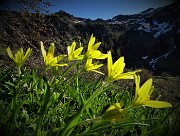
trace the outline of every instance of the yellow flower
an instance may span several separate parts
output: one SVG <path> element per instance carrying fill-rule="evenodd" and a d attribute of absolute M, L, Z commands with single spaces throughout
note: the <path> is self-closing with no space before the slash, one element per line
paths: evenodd
<path fill-rule="evenodd" d="M 136 72 L 140 72 L 140 70 L 135 71 L 131 72 L 123 73 L 123 72 L 125 65 L 124 61 L 124 57 L 120 57 L 113 65 L 113 62 L 111 52 L 110 50 L 108 53 L 108 63 L 107 61 L 108 65 L 107 64 L 108 68 L 108 82 L 112 82 L 116 80 L 123 79 L 134 79 L 134 76 Z"/>
<path fill-rule="evenodd" d="M 102 66 L 104 65 L 102 64 L 100 64 L 96 63 L 92 64 L 92 59 L 87 59 L 84 69 L 86 71 L 91 71 L 96 72 L 100 74 L 104 74 L 103 73 L 96 70 L 94 69 L 97 69 Z"/>
<path fill-rule="evenodd" d="M 43 42 L 41 40 L 40 44 L 41 46 L 41 50 L 45 64 L 46 71 L 47 70 L 51 67 L 63 66 L 67 66 L 67 64 L 59 64 L 57 63 L 67 55 L 60 55 L 56 57 L 54 57 L 54 47 L 55 47 L 54 43 L 51 43 L 47 53 L 46 52 L 44 48 Z"/>
<path fill-rule="evenodd" d="M 14 62 L 17 67 L 20 68 L 25 61 L 27 60 L 30 55 L 32 50 L 29 48 L 28 49 L 25 54 L 24 56 L 23 48 L 20 48 L 15 55 L 14 57 L 11 50 L 8 46 L 7 51 L 7 52 L 9 56 Z"/>
<path fill-rule="evenodd" d="M 154 86 L 152 86 L 152 78 L 151 78 L 144 83 L 141 87 L 139 87 L 140 83 L 140 76 L 135 76 L 135 85 L 136 83 L 135 97 L 133 101 L 133 107 L 144 106 L 156 108 L 164 108 L 171 107 L 173 106 L 169 103 L 163 101 L 151 100 L 150 101 L 150 96 L 152 93 L 154 89 Z"/>
<path fill-rule="evenodd" d="M 88 59 L 104 59 L 108 57 L 108 55 L 106 54 L 101 53 L 99 50 L 97 50 L 99 47 L 101 43 L 102 42 L 99 42 L 95 44 L 94 45 L 95 41 L 95 37 L 93 37 L 93 34 L 92 34 L 89 41 L 88 46 L 87 53 L 86 51 L 85 58 Z"/>
<path fill-rule="evenodd" d="M 109 120 L 114 122 L 115 121 L 123 121 L 124 119 L 124 115 L 125 117 L 126 110 L 122 108 L 122 104 L 120 103 L 115 103 L 115 104 L 110 106 L 102 116 L 102 119 L 105 120 Z"/>
<path fill-rule="evenodd" d="M 73 42 L 72 45 L 67 47 L 68 55 L 68 59 L 69 61 L 74 60 L 80 60 L 84 58 L 84 55 L 80 55 L 83 49 L 83 47 L 81 47 L 75 50 L 76 44 L 76 42 Z"/>

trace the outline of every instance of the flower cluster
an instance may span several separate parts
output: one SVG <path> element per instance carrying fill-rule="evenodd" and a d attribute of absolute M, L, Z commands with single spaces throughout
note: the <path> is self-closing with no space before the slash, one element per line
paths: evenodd
<path fill-rule="evenodd" d="M 44 61 L 46 71 L 47 70 L 54 67 L 58 68 L 60 66 L 68 66 L 68 64 L 67 63 L 63 63 L 59 64 L 59 63 L 62 59 L 67 57 L 68 62 L 69 61 L 73 61 L 75 60 L 84 62 L 83 71 L 87 71 L 85 72 L 91 71 L 96 72 L 100 74 L 105 74 L 97 70 L 99 68 L 104 65 L 102 64 L 98 64 L 97 60 L 102 59 L 106 59 L 107 57 L 107 68 L 108 70 L 107 83 L 109 83 L 113 82 L 117 80 L 126 79 L 130 79 L 135 81 L 136 88 L 135 89 L 135 94 L 134 99 L 129 107 L 131 108 L 135 108 L 141 106 L 146 106 L 156 108 L 164 108 L 171 107 L 173 106 L 169 103 L 163 101 L 151 100 L 150 101 L 150 96 L 152 93 L 154 88 L 152 85 L 152 79 L 147 80 L 140 88 L 140 76 L 137 75 L 137 72 L 139 72 L 142 70 L 138 70 L 124 73 L 125 64 L 124 61 L 124 56 L 120 57 L 113 65 L 113 61 L 111 51 L 108 51 L 106 55 L 99 50 L 98 51 L 99 45 L 100 47 L 101 42 L 95 43 L 95 36 L 94 38 L 92 34 L 91 36 L 88 45 L 87 49 L 83 55 L 82 53 L 84 48 L 80 47 L 76 49 L 76 42 L 73 42 L 72 45 L 67 47 L 67 55 L 59 55 L 55 57 L 54 55 L 54 51 L 55 47 L 54 43 L 51 43 L 47 53 L 46 51 L 45 51 L 43 42 L 41 40 L 40 45 L 42 54 Z M 121 121 L 123 118 L 128 108 L 123 108 L 122 104 L 118 103 L 114 103 L 116 104 L 110 106 L 103 115 L 102 119 L 114 121 Z M 24 56 L 23 49 L 21 48 L 18 50 L 14 57 L 9 47 L 7 50 L 9 56 L 14 62 L 17 67 L 20 68 L 24 62 L 28 59 L 32 50 L 29 48 L 25 54 Z"/>

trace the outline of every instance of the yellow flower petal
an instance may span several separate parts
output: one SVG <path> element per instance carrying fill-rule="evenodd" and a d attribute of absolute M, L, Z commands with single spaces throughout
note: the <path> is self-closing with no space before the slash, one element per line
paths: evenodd
<path fill-rule="evenodd" d="M 99 71 L 92 69 L 93 70 L 89 70 L 103 75 L 105 75 L 105 74 Z"/>
<path fill-rule="evenodd" d="M 94 45 L 92 47 L 93 50 L 97 50 L 101 44 L 101 42 L 99 42 Z"/>
<path fill-rule="evenodd" d="M 19 48 L 21 49 L 19 50 L 21 54 L 22 59 L 24 56 L 23 48 Z"/>
<path fill-rule="evenodd" d="M 165 108 L 172 107 L 172 104 L 168 103 L 169 102 L 159 101 L 155 101 L 149 100 L 151 101 L 147 101 L 142 105 L 155 108 Z"/>
<path fill-rule="evenodd" d="M 22 58 L 20 50 L 16 52 L 18 53 L 16 55 L 15 53 L 15 58 L 19 64 L 20 61 L 21 63 Z"/>
<path fill-rule="evenodd" d="M 95 64 L 92 63 L 92 59 L 87 59 L 85 66 L 84 65 L 84 70 L 87 71 L 91 71 L 96 72 L 102 74 L 103 74 L 103 73 L 96 70 L 97 69 L 102 66 L 103 66 L 103 64 L 99 64 L 95 63 Z"/>
<path fill-rule="evenodd" d="M 125 65 L 124 61 L 124 57 L 120 57 L 114 64 L 112 67 L 112 70 L 113 72 L 118 74 L 123 73 L 123 72 Z"/>
<path fill-rule="evenodd" d="M 28 50 L 27 50 L 25 55 L 24 56 L 22 61 L 23 63 L 27 60 L 30 55 L 32 51 L 29 47 Z"/>
<path fill-rule="evenodd" d="M 129 72 L 127 73 L 123 73 L 119 75 L 117 75 L 113 78 L 116 78 L 116 80 L 125 79 L 134 79 L 133 73 L 134 74 L 136 73 L 132 72 Z"/>
<path fill-rule="evenodd" d="M 151 78 L 145 82 L 141 87 L 138 92 L 139 96 L 142 98 L 147 97 L 151 88 L 152 84 L 152 78 Z"/>
<path fill-rule="evenodd" d="M 112 82 L 116 80 L 125 79 L 134 79 L 134 76 L 136 72 L 140 72 L 140 70 L 135 71 L 131 72 L 123 73 L 124 68 L 125 64 L 124 61 L 124 57 L 120 57 L 113 65 L 113 62 L 111 52 L 110 50 L 108 53 L 108 61 L 107 59 L 108 63 L 107 61 L 108 65 L 107 63 L 108 69 L 108 82 Z"/>
<path fill-rule="evenodd" d="M 81 60 L 84 59 L 84 55 L 81 55 L 77 57 L 77 60 Z"/>
<path fill-rule="evenodd" d="M 97 50 L 95 51 L 87 52 L 86 56 L 88 56 L 87 60 L 88 59 L 94 59 L 101 55 L 101 52 Z"/>
<path fill-rule="evenodd" d="M 138 94 L 138 92 L 140 88 L 140 76 L 138 75 L 137 77 L 135 74 L 135 78 L 136 90 L 135 94 Z"/>
<path fill-rule="evenodd" d="M 41 50 L 43 57 L 43 58 L 45 62 L 46 52 L 44 48 L 44 45 L 42 41 L 40 41 Z"/>
<path fill-rule="evenodd" d="M 67 47 L 68 57 L 71 53 L 71 46 L 69 46 Z"/>
<path fill-rule="evenodd" d="M 102 53 L 100 53 L 102 52 L 98 50 L 99 46 L 100 46 L 101 42 L 99 42 L 94 45 L 95 41 L 95 37 L 93 37 L 93 34 L 92 34 L 89 41 L 88 46 L 87 52 L 85 53 L 85 57 L 83 58 L 88 59 L 104 59 L 108 57 L 109 56 Z"/>
<path fill-rule="evenodd" d="M 111 75 L 111 70 L 113 65 L 112 54 L 111 56 L 111 51 L 108 51 L 108 63 L 107 61 L 108 65 L 108 75 Z"/>
<path fill-rule="evenodd" d="M 77 49 L 74 51 L 74 58 L 77 58 L 79 56 L 83 49 L 83 47 L 81 47 Z"/>
<path fill-rule="evenodd" d="M 93 34 L 92 34 L 89 41 L 88 45 L 88 49 L 89 51 L 92 47 L 95 41 L 95 37 L 93 37 Z"/>
<path fill-rule="evenodd" d="M 110 106 L 102 116 L 102 119 L 107 120 L 114 121 L 112 122 L 117 121 L 123 121 L 125 113 L 125 111 L 122 107 L 120 103 L 116 103 L 116 104 Z"/>
<path fill-rule="evenodd" d="M 149 91 L 149 95 L 148 93 L 149 96 L 153 93 L 154 87 L 155 86 L 151 86 L 151 89 Z"/>
<path fill-rule="evenodd" d="M 98 69 L 100 67 L 104 65 L 102 64 L 98 64 L 100 65 L 93 65 L 88 68 L 88 70 Z"/>
<path fill-rule="evenodd" d="M 7 52 L 10 58 L 15 62 L 16 62 L 16 61 L 14 57 L 10 48 L 8 46 L 7 51 Z"/>
<path fill-rule="evenodd" d="M 53 57 L 54 57 L 54 43 L 51 43 L 49 49 L 48 50 L 48 54 L 46 55 Z"/>
<path fill-rule="evenodd" d="M 73 53 L 75 49 L 76 45 L 76 42 L 73 42 L 71 46 L 71 48 L 70 52 Z"/>
<path fill-rule="evenodd" d="M 102 54 L 101 52 L 101 55 L 95 58 L 98 59 L 104 59 L 108 57 L 108 54 Z"/>
<path fill-rule="evenodd" d="M 85 57 L 79 56 L 81 53 L 83 49 L 83 47 L 81 47 L 75 50 L 76 44 L 77 43 L 73 42 L 72 45 L 67 47 L 68 55 L 68 59 L 69 61 L 74 60 L 79 60 L 84 58 Z"/>

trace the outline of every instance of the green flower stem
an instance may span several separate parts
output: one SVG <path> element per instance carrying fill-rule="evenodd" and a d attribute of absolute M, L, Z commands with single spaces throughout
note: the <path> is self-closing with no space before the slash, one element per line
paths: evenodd
<path fill-rule="evenodd" d="M 80 104 L 81 106 L 79 110 L 74 116 L 71 121 L 70 120 L 68 124 L 62 131 L 59 127 L 59 129 L 56 135 L 57 136 L 61 135 L 62 136 L 69 136 L 72 132 L 74 127 L 78 124 L 80 116 L 82 112 L 83 107 L 82 109 L 83 104 Z M 80 69 L 80 63 L 78 63 L 77 66 L 77 71 L 75 75 L 70 78 L 67 82 L 69 82 L 65 85 L 69 85 L 70 81 L 75 78 L 76 87 L 75 89 L 77 90 L 75 90 L 78 95 L 81 95 L 81 93 L 79 93 L 79 74 L 80 74 L 82 73 Z M 62 97 L 61 95 L 60 99 Z"/>
<path fill-rule="evenodd" d="M 102 88 L 97 89 L 89 98 L 82 107 L 81 106 L 79 110 L 74 117 L 68 124 L 66 128 L 64 128 L 64 131 L 63 129 L 61 133 L 60 130 L 61 132 L 60 128 L 57 134 L 57 136 L 61 135 L 62 136 L 69 136 L 73 130 L 73 128 L 79 124 L 79 121 L 81 114 L 88 104 L 96 97 L 104 91 L 105 91 L 104 87 L 106 87 L 109 83 L 110 82 L 106 82 L 100 87 Z M 99 118 L 101 117 L 90 120 L 89 121 L 93 121 L 101 119 Z M 88 123 L 88 120 L 86 120 L 87 121 Z"/>
<path fill-rule="evenodd" d="M 76 65 L 80 64 L 79 60 L 78 62 L 75 62 L 64 71 L 61 75 L 61 77 L 65 77 L 69 72 L 70 74 L 70 72 Z"/>
<path fill-rule="evenodd" d="M 56 81 L 57 76 L 55 75 L 53 75 L 51 81 L 50 79 L 50 84 L 49 82 L 50 86 L 51 86 L 55 85 L 53 84 L 57 82 Z"/>
<path fill-rule="evenodd" d="M 56 135 L 57 136 L 70 136 L 70 135 L 72 132 L 75 126 L 77 126 L 78 123 L 82 112 L 82 107 L 80 107 L 80 108 L 76 114 L 74 116 L 63 130 L 59 129 L 59 130 Z"/>
<path fill-rule="evenodd" d="M 72 131 L 75 126 L 80 125 L 86 123 L 97 121 L 101 120 L 101 117 L 95 117 L 97 118 L 87 119 L 76 124 L 71 125 L 68 129 L 69 131 L 68 132 L 64 131 L 65 132 L 67 132 L 62 134 L 61 134 L 63 136 L 67 136 L 68 135 L 69 136 L 70 135 Z M 60 135 L 60 131 L 57 133 L 57 136 L 59 136 Z M 81 110 L 80 113 L 82 112 Z M 78 116 L 80 115 L 79 113 Z"/>
<path fill-rule="evenodd" d="M 57 134 L 57 136 L 61 135 L 62 136 L 69 136 L 72 132 L 75 126 L 77 126 L 79 122 L 79 120 L 83 111 L 90 102 L 96 97 L 104 91 L 105 91 L 104 87 L 105 87 L 110 83 L 106 82 L 102 85 L 102 86 L 93 93 L 85 103 L 85 105 L 83 101 L 83 103 L 78 111 L 74 116 L 70 122 L 68 124 L 61 132 L 60 128 Z M 78 73 L 76 77 L 79 75 Z M 79 73 L 79 72 L 80 71 L 76 72 Z M 76 81 L 78 84 L 77 80 Z"/>
<path fill-rule="evenodd" d="M 43 117 L 43 114 L 39 116 L 38 121 L 36 125 L 36 130 L 35 134 L 36 136 L 40 136 L 41 134 L 41 126 L 40 128 L 41 124 L 41 121 Z"/>
<path fill-rule="evenodd" d="M 84 124 L 84 123 L 88 123 L 101 120 L 103 118 L 99 117 L 94 118 L 88 119 L 87 119 L 78 123 L 77 125 Z"/>
<path fill-rule="evenodd" d="M 43 99 L 42 105 L 40 111 L 38 120 L 36 126 L 36 130 L 35 135 L 37 136 L 41 135 L 41 124 L 43 116 L 47 106 L 50 99 L 50 87 L 46 78 L 45 80 L 47 84 L 47 88 L 46 93 Z"/>
<path fill-rule="evenodd" d="M 13 125 L 17 125 L 15 124 L 16 114 L 17 112 L 19 108 L 18 109 L 17 96 L 17 92 L 19 91 L 17 91 L 19 87 L 19 80 L 17 83 L 17 86 L 14 86 L 13 93 L 12 103 L 11 107 L 12 105 L 11 109 L 12 108 L 9 120 L 10 122 L 10 129 L 9 133 L 10 131 L 10 136 L 12 135 L 12 129 Z M 18 72 L 18 76 L 20 77 L 19 73 L 20 74 L 21 73 Z M 17 70 L 19 71 L 20 69 Z"/>
<path fill-rule="evenodd" d="M 17 109 L 16 110 L 17 104 L 17 98 L 16 89 L 13 89 L 13 94 L 12 103 L 12 107 L 11 114 L 9 119 L 10 123 L 10 136 L 12 135 L 12 128 L 15 123 L 15 120 Z"/>
<path fill-rule="evenodd" d="M 78 79 L 79 74 L 77 74 L 76 77 L 76 91 L 78 95 L 79 93 L 79 77 Z M 77 67 L 77 73 L 80 73 L 80 64 L 78 62 Z"/>
<path fill-rule="evenodd" d="M 104 87 L 106 87 L 109 83 L 110 82 L 105 82 L 104 84 L 91 95 L 85 103 L 86 104 L 82 105 L 82 108 L 80 108 L 74 119 L 73 119 L 65 130 L 63 134 L 64 136 L 64 134 L 66 135 L 67 133 L 69 136 L 75 126 L 77 126 L 79 123 L 78 124 L 80 116 L 84 109 L 86 109 L 87 105 L 96 97 L 102 93 L 104 91 L 105 91 Z M 81 122 L 82 123 L 88 122 L 91 121 L 100 120 L 101 118 L 102 117 L 97 117 L 99 118 L 96 118 L 88 120 Z M 66 131 L 71 130 L 68 132 Z"/>
<path fill-rule="evenodd" d="M 84 110 L 88 104 L 96 97 L 104 91 L 105 91 L 104 87 L 106 87 L 109 83 L 110 82 L 106 82 L 99 88 L 101 89 L 97 89 L 87 100 L 86 102 L 85 100 L 85 103 L 83 107 Z"/>
<path fill-rule="evenodd" d="M 14 124 L 16 126 L 15 122 L 16 116 L 18 109 L 19 109 L 17 100 L 18 96 L 17 95 L 19 87 L 19 81 L 20 83 L 19 79 L 20 81 L 21 71 L 21 67 L 18 67 L 18 72 L 17 70 L 18 77 L 17 81 L 18 80 L 16 87 L 15 85 L 13 91 L 12 106 L 11 104 L 12 107 L 10 108 L 12 108 L 9 120 L 10 122 L 10 131 L 9 132 L 10 136 L 12 135 L 12 128 Z"/>
<path fill-rule="evenodd" d="M 72 76 L 68 79 L 67 78 L 66 82 L 67 87 L 75 77 L 76 78 L 79 74 L 82 74 L 82 71 L 80 71 L 78 72 Z"/>
<path fill-rule="evenodd" d="M 67 80 L 65 85 L 68 86 L 69 86 L 69 85 L 74 78 L 77 78 L 75 77 L 82 73 L 83 72 L 79 71 L 80 72 L 75 74 Z M 62 93 L 61 93 L 57 101 L 62 102 L 60 101 L 64 98 L 63 97 L 67 90 L 66 90 Z M 58 90 L 59 88 L 56 87 L 58 86 L 54 86 L 54 90 Z M 64 80 L 58 80 L 60 81 L 56 84 L 62 84 L 60 83 Z M 59 103 L 55 103 L 57 104 L 54 104 L 54 107 L 58 106 Z"/>
<path fill-rule="evenodd" d="M 18 77 L 20 77 L 21 73 L 21 67 L 18 67 Z"/>

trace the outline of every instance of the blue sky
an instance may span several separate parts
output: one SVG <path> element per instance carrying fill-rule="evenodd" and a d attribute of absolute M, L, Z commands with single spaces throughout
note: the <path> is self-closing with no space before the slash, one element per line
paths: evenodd
<path fill-rule="evenodd" d="M 55 6 L 53 6 L 49 8 L 51 12 L 56 12 L 60 10 L 63 10 L 77 17 L 89 18 L 94 20 L 95 19 L 99 18 L 106 19 L 110 19 L 114 16 L 121 14 L 125 14 L 123 15 L 129 14 L 133 14 L 138 13 L 149 8 L 156 8 L 167 5 L 173 2 L 173 0 L 51 0 L 51 4 Z"/>
<path fill-rule="evenodd" d="M 165 6 L 171 3 L 176 0 L 46 0 L 44 1 L 48 1 L 54 6 L 49 7 L 50 12 L 52 13 L 57 12 L 60 10 L 64 10 L 64 11 L 73 15 L 77 17 L 88 18 L 92 19 L 93 20 L 99 18 L 106 19 L 110 19 L 115 16 L 121 14 L 125 15 L 130 14 L 135 14 L 140 12 L 149 8 L 156 8 L 160 7 Z M 9 1 L 11 0 L 7 0 L 5 1 Z"/>

